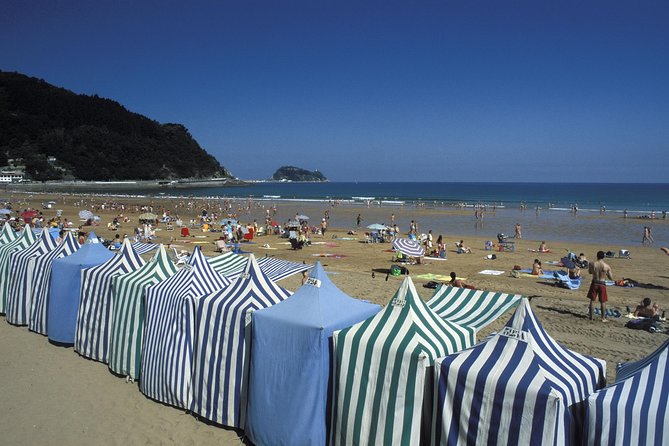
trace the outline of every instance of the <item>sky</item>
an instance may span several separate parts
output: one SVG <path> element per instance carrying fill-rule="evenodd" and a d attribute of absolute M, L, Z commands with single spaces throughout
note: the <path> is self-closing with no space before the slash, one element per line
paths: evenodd
<path fill-rule="evenodd" d="M 267 179 L 282 164 L 322 171 L 331 181 L 456 181 L 667 182 L 669 155 L 669 7 L 668 1 L 403 1 L 117 1 L 3 0 L 0 15 L 0 70 L 21 72 L 78 93 L 109 98 L 160 123 L 183 123 L 198 143 L 240 179 Z"/>

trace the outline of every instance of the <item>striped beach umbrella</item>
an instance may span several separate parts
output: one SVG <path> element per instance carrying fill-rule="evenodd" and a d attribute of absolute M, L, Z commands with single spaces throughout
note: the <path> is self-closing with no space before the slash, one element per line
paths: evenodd
<path fill-rule="evenodd" d="M 191 411 L 208 420 L 230 427 L 244 428 L 245 420 L 248 386 L 248 370 L 250 346 L 250 336 L 251 313 L 257 310 L 269 307 L 286 299 L 291 293 L 272 282 L 261 270 L 253 254 L 250 254 L 243 272 L 230 286 L 200 298 L 195 324 L 197 336 L 196 349 L 194 358 L 193 397 Z"/>
<path fill-rule="evenodd" d="M 546 333 L 534 314 L 527 299 L 522 299 L 514 314 L 503 330 L 484 342 L 464 351 L 438 359 L 435 366 L 435 391 L 436 409 L 432 444 L 549 444 L 553 445 L 580 444 L 580 426 L 583 415 L 582 402 L 593 392 L 604 385 L 606 362 L 567 350 L 556 342 Z"/>
<path fill-rule="evenodd" d="M 20 236 L 19 236 L 14 240 L 1 246 L 0 247 L 0 314 L 6 313 L 7 296 L 9 283 L 9 272 L 10 268 L 9 257 L 11 253 L 23 250 L 31 246 L 37 240 L 29 225 L 26 225 Z"/>
<path fill-rule="evenodd" d="M 118 374 L 130 377 L 135 380 L 139 378 L 141 346 L 143 337 L 145 308 L 144 307 L 144 297 L 146 288 L 163 281 L 177 272 L 177 268 L 169 257 L 163 245 L 159 249 L 151 260 L 136 271 L 114 277 L 113 282 L 113 303 L 110 342 L 109 349 L 109 369 Z"/>
<path fill-rule="evenodd" d="M 15 231 L 10 224 L 7 222 L 2 226 L 2 230 L 0 232 L 0 246 L 8 243 L 16 239 L 19 235 L 19 233 Z"/>
<path fill-rule="evenodd" d="M 590 395 L 587 400 L 585 423 L 584 444 L 593 445 L 655 445 L 668 444 L 669 438 L 669 339 L 661 347 L 647 357 L 639 361 L 623 364 L 618 367 L 615 383 Z"/>
<path fill-rule="evenodd" d="M 249 381 L 249 395 L 245 433 L 254 444 L 326 444 L 331 400 L 329 389 L 331 381 L 331 337 L 333 332 L 352 325 L 374 315 L 380 310 L 380 306 L 352 298 L 337 288 L 330 280 L 318 261 L 305 282 L 292 296 L 277 304 L 254 312 L 252 316 L 252 342 Z"/>
<path fill-rule="evenodd" d="M 275 282 L 290 276 L 310 269 L 313 265 L 288 261 L 274 257 L 262 257 L 256 261 L 260 268 L 269 279 Z M 243 255 L 227 252 L 216 257 L 208 259 L 209 264 L 219 273 L 232 280 L 238 277 L 243 271 L 247 263 L 247 257 Z"/>
<path fill-rule="evenodd" d="M 48 302 L 48 314 L 47 335 L 51 341 L 64 344 L 74 344 L 82 287 L 82 271 L 87 268 L 103 264 L 115 256 L 98 241 L 97 236 L 91 231 L 86 243 L 78 250 L 69 256 L 62 258 L 53 261 L 52 272 Z"/>
<path fill-rule="evenodd" d="M 195 332 L 195 314 L 201 297 L 229 286 L 230 281 L 218 273 L 208 264 L 199 247 L 196 246 L 186 266 L 169 278 L 146 289 L 145 296 L 146 313 L 144 338 L 142 346 L 140 391 L 152 399 L 180 408 L 189 409 L 192 401 L 192 361 Z"/>
<path fill-rule="evenodd" d="M 401 238 L 396 238 L 392 243 L 393 248 L 401 253 L 411 257 L 420 257 L 425 255 L 425 251 L 418 242 L 409 239 Z"/>
<path fill-rule="evenodd" d="M 9 255 L 9 267 L 6 318 L 9 323 L 16 325 L 28 325 L 30 299 L 33 294 L 32 283 L 32 272 L 30 268 L 31 263 L 30 260 L 36 257 L 41 256 L 55 249 L 58 246 L 48 230 L 43 230 L 35 243 L 29 247 L 23 250 L 14 252 Z"/>
<path fill-rule="evenodd" d="M 47 334 L 47 316 L 48 300 L 53 262 L 54 260 L 68 256 L 77 251 L 80 246 L 75 236 L 71 232 L 67 232 L 64 238 L 56 249 L 47 253 L 42 256 L 30 259 L 28 271 L 33 276 L 28 279 L 31 283 L 32 294 L 29 306 L 29 318 L 28 325 L 30 330 L 45 335 Z"/>
<path fill-rule="evenodd" d="M 516 294 L 510 294 L 468 289 L 441 285 L 427 304 L 432 310 L 442 318 L 463 326 L 470 326 L 479 331 L 495 320 L 505 312 L 519 303 L 523 296 Z"/>
<path fill-rule="evenodd" d="M 142 267 L 146 263 L 134 250 L 129 240 L 126 238 L 117 254 L 105 263 L 92 267 L 83 270 L 80 300 L 78 309 L 75 335 L 74 348 L 79 354 L 87 358 L 106 363 L 108 362 L 108 354 L 113 298 L 112 286 L 114 277 L 134 271 Z"/>
<path fill-rule="evenodd" d="M 160 245 L 155 243 L 135 242 L 136 243 L 132 243 L 132 247 L 135 252 L 139 255 L 147 254 L 148 253 L 152 251 L 157 249 Z"/>
<path fill-rule="evenodd" d="M 407 276 L 388 306 L 376 315 L 360 323 L 334 334 L 335 368 L 335 421 L 333 427 L 333 443 L 339 445 L 353 444 L 364 445 L 384 444 L 393 445 L 408 445 L 417 444 L 429 436 L 429 426 L 431 414 L 424 398 L 432 389 L 432 380 L 426 375 L 436 358 L 467 348 L 475 342 L 475 329 L 468 327 L 463 327 L 441 318 L 423 302 L 409 276 Z"/>

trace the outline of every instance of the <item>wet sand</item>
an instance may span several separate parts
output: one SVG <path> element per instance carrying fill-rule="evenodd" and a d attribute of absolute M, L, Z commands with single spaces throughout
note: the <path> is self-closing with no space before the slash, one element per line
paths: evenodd
<path fill-rule="evenodd" d="M 653 334 L 624 328 L 627 318 L 613 319 L 607 324 L 587 320 L 588 301 L 585 296 L 590 279 L 586 271 L 581 289 L 572 291 L 554 286 L 553 281 L 529 277 L 514 278 L 509 273 L 515 264 L 529 269 L 535 257 L 544 262 L 544 269 L 559 269 L 545 262 L 559 260 L 567 251 L 582 252 L 592 261 L 597 250 L 630 249 L 631 259 L 616 258 L 608 260 L 615 278 L 632 278 L 646 287 L 609 287 L 610 307 L 625 311 L 626 307 L 634 308 L 642 298 L 649 297 L 663 308 L 669 307 L 669 257 L 656 246 L 646 247 L 612 238 L 607 245 L 584 243 L 568 239 L 571 228 L 559 229 L 546 242 L 552 253 L 534 253 L 527 250 L 538 248 L 541 239 L 533 238 L 532 226 L 524 227 L 524 239 L 516 240 L 515 252 L 495 252 L 497 260 L 485 260 L 484 241 L 492 239 L 490 231 L 475 237 L 449 230 L 449 221 L 468 218 L 474 226 L 472 211 L 401 208 L 367 208 L 359 206 L 328 207 L 326 203 L 300 202 L 279 202 L 274 218 L 281 223 L 299 213 L 308 214 L 317 225 L 325 209 L 329 209 L 331 226 L 324 236 L 312 235 L 312 245 L 297 251 L 291 250 L 288 242 L 273 235 L 257 237 L 253 243 L 243 243 L 243 249 L 259 256 L 267 255 L 307 263 L 321 262 L 335 284 L 349 295 L 386 305 L 403 280 L 386 274 L 392 263 L 389 243 L 364 244 L 364 226 L 378 222 L 388 223 L 393 212 L 402 232 L 407 230 L 410 219 L 418 220 L 420 233 L 432 229 L 435 241 L 441 230 L 448 245 L 447 260 L 426 259 L 425 264 L 408 266 L 422 298 L 428 300 L 434 291 L 421 286 L 428 280 L 415 277 L 424 274 L 448 275 L 452 270 L 481 289 L 532 295 L 532 306 L 548 333 L 564 345 L 578 352 L 607 360 L 607 379 L 615 379 L 615 363 L 643 358 L 666 340 L 667 334 Z M 0 423 L 6 444 L 211 444 L 237 444 L 237 432 L 206 425 L 180 410 L 149 401 L 132 385 L 109 373 L 105 365 L 80 358 L 72 349 L 50 345 L 46 338 L 4 323 L 0 327 L 0 373 L 6 384 Z M 63 216 L 79 224 L 78 210 L 91 209 L 101 217 L 100 225 L 93 228 L 100 237 L 111 238 L 117 233 L 107 230 L 107 224 L 121 209 L 109 210 L 109 202 L 124 203 L 127 208 L 122 212 L 132 220 L 122 225 L 118 232 L 132 234 L 141 210 L 133 208 L 134 204 L 147 204 L 159 215 L 163 207 L 179 215 L 186 222 L 199 215 L 207 200 L 179 200 L 136 198 L 14 194 L 6 193 L 16 209 L 30 207 L 41 209 L 41 203 L 54 199 L 57 203 L 53 208 L 43 210 L 45 217 L 54 216 L 57 209 L 63 210 Z M 182 238 L 177 230 L 168 232 L 164 225 L 157 225 L 157 240 L 188 251 L 198 244 L 208 256 L 216 255 L 213 242 L 219 234 L 191 229 L 192 237 Z M 241 222 L 263 222 L 268 202 L 252 203 L 249 211 L 242 209 L 239 216 Z M 470 254 L 456 254 L 454 243 L 462 238 L 474 251 Z M 509 319 L 508 313 L 481 332 L 481 337 L 498 329 Z M 294 291 L 300 284 L 300 276 L 294 276 L 279 282 L 283 286 Z M 482 275 L 478 272 L 487 269 L 505 271 L 501 276 Z M 357 213 L 363 214 L 363 228 L 354 228 Z M 210 203 L 209 212 L 221 204 L 221 200 Z M 105 211 L 99 208 L 104 201 L 108 202 Z M 347 235 L 348 230 L 356 230 L 356 235 Z M 611 216 L 601 216 L 603 222 Z"/>

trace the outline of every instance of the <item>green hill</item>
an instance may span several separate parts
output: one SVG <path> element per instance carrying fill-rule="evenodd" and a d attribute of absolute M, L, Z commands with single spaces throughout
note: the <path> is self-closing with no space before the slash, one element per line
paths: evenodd
<path fill-rule="evenodd" d="M 67 179 L 90 180 L 144 180 L 190 178 L 231 177 L 229 173 L 216 159 L 201 148 L 182 124 L 162 124 L 136 113 L 131 112 L 115 101 L 94 96 L 82 95 L 49 84 L 43 80 L 16 73 L 0 71 L 0 166 L 8 166 L 8 160 L 14 160 L 14 164 L 25 165 L 26 172 L 35 180 Z"/>
<path fill-rule="evenodd" d="M 328 181 L 326 177 L 322 173 L 317 170 L 315 171 L 311 171 L 297 167 L 291 166 L 282 166 L 273 174 L 272 179 L 278 181 L 284 180 L 285 181 L 294 181 L 317 182 L 321 182 Z"/>

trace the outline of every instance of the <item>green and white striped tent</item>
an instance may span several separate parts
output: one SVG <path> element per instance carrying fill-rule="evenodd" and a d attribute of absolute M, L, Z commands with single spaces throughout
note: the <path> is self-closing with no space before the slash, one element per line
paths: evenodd
<path fill-rule="evenodd" d="M 141 268 L 133 272 L 115 277 L 113 284 L 113 301 L 109 355 L 109 368 L 112 372 L 135 379 L 139 378 L 142 342 L 144 327 L 144 296 L 146 288 L 156 284 L 168 278 L 177 272 L 177 268 L 168 255 L 163 245 L 160 245 L 159 249 L 151 260 Z"/>
<path fill-rule="evenodd" d="M 0 232 L 0 246 L 4 245 L 16 239 L 19 235 L 12 227 L 9 223 L 5 223 L 2 228 Z"/>
<path fill-rule="evenodd" d="M 441 284 L 427 304 L 430 308 L 442 318 L 463 326 L 469 326 L 474 328 L 478 331 L 485 327 L 511 308 L 516 307 L 523 297 L 522 295 L 501 293 L 452 287 Z"/>
<path fill-rule="evenodd" d="M 408 275 L 388 306 L 376 315 L 349 328 L 336 332 L 333 337 L 335 354 L 334 375 L 335 408 L 332 429 L 332 443 L 338 445 L 373 445 L 377 444 L 396 445 L 420 444 L 421 440 L 429 439 L 431 418 L 432 372 L 435 359 L 470 347 L 475 341 L 475 330 L 470 327 L 463 327 L 441 318 L 422 301 Z"/>
<path fill-rule="evenodd" d="M 19 237 L 14 240 L 1 246 L 0 247 L 0 314 L 5 314 L 6 310 L 6 298 L 8 290 L 9 280 L 9 255 L 13 252 L 19 251 L 27 248 L 37 241 L 32 229 L 27 224 Z"/>

